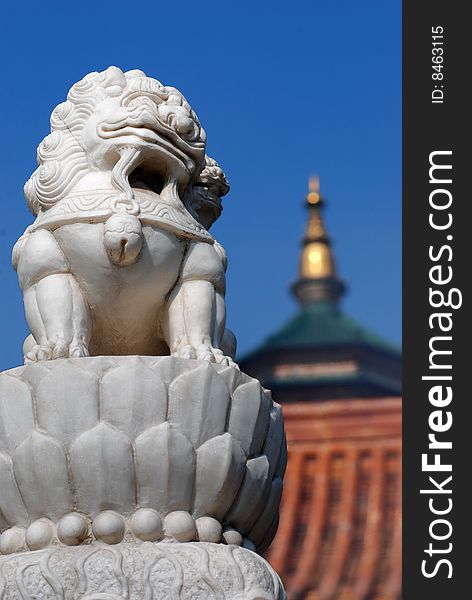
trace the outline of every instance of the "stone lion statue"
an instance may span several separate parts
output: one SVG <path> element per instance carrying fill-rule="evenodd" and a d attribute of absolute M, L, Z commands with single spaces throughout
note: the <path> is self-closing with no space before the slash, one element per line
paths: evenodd
<path fill-rule="evenodd" d="M 38 147 L 38 167 L 24 187 L 27 202 L 36 219 L 17 242 L 13 251 L 13 261 L 23 293 L 26 316 L 31 332 L 24 345 L 25 361 L 36 361 L 93 355 L 172 355 L 234 365 L 235 338 L 225 327 L 225 252 L 207 230 L 221 213 L 221 199 L 230 189 L 220 166 L 205 154 L 205 133 L 189 103 L 177 89 L 163 85 L 139 70 L 124 72 L 113 65 L 104 71 L 90 73 L 70 89 L 66 101 L 55 108 L 51 116 L 51 132 Z"/>

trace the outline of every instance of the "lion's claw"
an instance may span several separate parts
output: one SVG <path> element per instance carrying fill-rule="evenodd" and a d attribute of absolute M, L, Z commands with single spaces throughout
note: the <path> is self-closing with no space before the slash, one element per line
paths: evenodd
<path fill-rule="evenodd" d="M 67 358 L 69 355 L 69 343 L 66 339 L 62 338 L 58 338 L 52 346 L 51 357 L 52 359 L 63 358 Z"/>
<path fill-rule="evenodd" d="M 199 346 L 195 347 L 189 344 L 187 344 L 180 347 L 173 352 L 172 355 L 182 358 L 203 360 L 225 366 L 230 366 L 235 368 L 239 368 L 238 366 L 231 357 L 224 355 L 221 349 L 216 348 L 209 344 L 200 344 Z"/>
<path fill-rule="evenodd" d="M 25 355 L 25 362 L 39 362 L 57 359 L 60 358 L 68 358 L 87 357 L 89 354 L 86 344 L 81 342 L 74 342 L 70 343 L 66 338 L 58 337 L 56 340 L 42 345 L 35 345 Z"/>
<path fill-rule="evenodd" d="M 175 355 L 181 358 L 191 359 L 195 359 L 196 357 L 195 349 L 190 345 L 185 345 L 181 347 L 180 347 L 174 355 Z"/>
<path fill-rule="evenodd" d="M 51 359 L 52 355 L 52 349 L 50 345 L 45 345 L 47 346 L 38 346 L 36 353 L 35 361 L 46 361 Z"/>
<path fill-rule="evenodd" d="M 87 357 L 90 355 L 86 345 L 81 343 L 79 344 L 71 344 L 69 348 L 69 356 L 75 358 Z"/>

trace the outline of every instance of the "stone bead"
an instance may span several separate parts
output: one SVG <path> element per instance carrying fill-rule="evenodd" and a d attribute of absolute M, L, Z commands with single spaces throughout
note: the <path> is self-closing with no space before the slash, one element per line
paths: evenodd
<path fill-rule="evenodd" d="M 202 542 L 209 542 L 218 543 L 221 541 L 222 531 L 222 525 L 216 519 L 207 516 L 203 516 L 196 520 L 196 527 L 198 536 L 198 540 Z"/>
<path fill-rule="evenodd" d="M 92 526 L 93 532 L 96 538 L 108 544 L 117 544 L 123 539 L 125 531 L 125 521 L 123 517 L 115 512 L 110 510 L 104 511 L 95 517 Z"/>
<path fill-rule="evenodd" d="M 25 529 L 18 527 L 13 527 L 3 532 L 0 537 L 0 553 L 6 555 L 11 554 L 17 552 L 22 549 L 25 543 Z"/>
<path fill-rule="evenodd" d="M 240 546 L 242 545 L 243 541 L 242 535 L 235 529 L 231 527 L 226 527 L 223 533 L 223 538 L 227 545 L 228 544 Z"/>
<path fill-rule="evenodd" d="M 37 550 L 46 547 L 51 544 L 54 537 L 55 531 L 54 525 L 46 518 L 35 520 L 26 530 L 26 543 L 30 550 Z"/>
<path fill-rule="evenodd" d="M 162 538 L 163 532 L 163 527 L 162 520 L 158 512 L 152 509 L 146 508 L 140 508 L 130 517 L 129 525 L 132 532 L 136 537 L 143 541 L 156 541 Z"/>
<path fill-rule="evenodd" d="M 59 522 L 57 528 L 57 534 L 60 541 L 65 544 L 71 546 L 78 545 L 88 536 L 88 524 L 87 520 L 84 516 L 77 513 L 72 513 L 63 517 Z"/>
<path fill-rule="evenodd" d="M 195 540 L 196 531 L 195 522 L 189 513 L 184 511 L 174 511 L 167 515 L 165 519 L 165 534 L 181 542 L 187 542 Z"/>

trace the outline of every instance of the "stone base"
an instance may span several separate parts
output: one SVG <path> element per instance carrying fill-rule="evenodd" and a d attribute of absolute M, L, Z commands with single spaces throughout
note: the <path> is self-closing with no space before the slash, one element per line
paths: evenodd
<path fill-rule="evenodd" d="M 127 542 L 129 536 L 146 541 L 157 541 L 164 537 L 187 541 L 217 542 L 227 528 L 233 528 L 262 553 L 275 535 L 286 457 L 286 449 L 281 408 L 259 382 L 236 369 L 203 361 L 168 357 L 115 356 L 53 360 L 17 368 L 0 374 L 0 532 L 0 553 L 9 554 L 24 549 L 34 550 L 43 549 L 56 539 L 67 545 L 97 541 L 112 543 Z M 203 531 L 199 524 L 201 517 L 213 519 L 212 531 Z M 187 513 L 179 521 L 173 513 Z M 236 541 L 223 538 L 228 544 Z"/>
<path fill-rule="evenodd" d="M 146 543 L 123 543 L 112 546 L 95 543 L 86 546 L 68 547 L 53 547 L 43 550 L 21 553 L 0 557 L 0 598 L 8 600 L 185 600 L 286 600 L 285 592 L 278 576 L 266 561 L 254 552 L 236 546 L 206 543 Z"/>

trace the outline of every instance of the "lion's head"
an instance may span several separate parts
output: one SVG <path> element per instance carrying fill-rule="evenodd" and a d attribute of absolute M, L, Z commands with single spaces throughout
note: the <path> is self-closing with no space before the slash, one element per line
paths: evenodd
<path fill-rule="evenodd" d="M 187 205 L 190 211 L 205 228 L 209 229 L 214 222 L 220 215 L 222 211 L 222 197 L 228 193 L 230 188 L 226 177 L 223 171 L 215 160 L 209 156 L 205 156 L 205 166 L 198 179 L 189 190 Z"/>
<path fill-rule="evenodd" d="M 29 208 L 35 215 L 50 208 L 71 192 L 88 173 L 112 171 L 124 152 L 131 147 L 139 150 L 139 164 L 136 175 L 158 193 L 169 173 L 187 197 L 191 196 L 191 185 L 204 186 L 207 202 L 215 204 L 214 194 L 224 195 L 228 188 L 218 183 L 218 193 L 214 184 L 225 176 L 214 170 L 219 168 L 208 159 L 205 171 L 205 133 L 196 115 L 182 94 L 176 88 L 165 86 L 138 70 L 124 72 L 116 67 L 110 67 L 104 71 L 90 73 L 70 89 L 66 101 L 55 108 L 51 116 L 51 132 L 39 145 L 37 155 L 39 166 L 25 185 L 25 193 Z M 205 202 L 202 195 L 200 210 Z M 198 180 L 201 173 L 204 180 Z"/>

